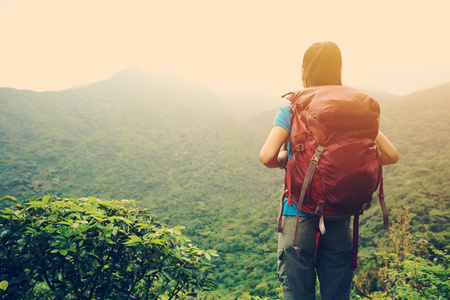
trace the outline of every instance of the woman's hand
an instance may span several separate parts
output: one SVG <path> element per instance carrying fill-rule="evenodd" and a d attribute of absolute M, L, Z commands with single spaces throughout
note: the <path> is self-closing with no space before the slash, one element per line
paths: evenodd
<path fill-rule="evenodd" d="M 284 151 L 280 151 L 278 155 L 277 162 L 278 162 L 277 167 L 281 169 L 284 169 L 288 158 L 288 151 L 286 150 L 282 150 Z"/>

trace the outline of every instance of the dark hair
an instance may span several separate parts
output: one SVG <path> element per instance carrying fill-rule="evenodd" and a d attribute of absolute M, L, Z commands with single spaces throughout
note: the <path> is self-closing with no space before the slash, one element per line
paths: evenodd
<path fill-rule="evenodd" d="M 342 63 L 342 59 L 341 52 L 336 43 L 329 41 L 321 43 L 315 43 L 306 50 L 304 54 L 302 69 L 303 67 L 305 87 L 327 85 L 342 85 L 341 77 Z"/>

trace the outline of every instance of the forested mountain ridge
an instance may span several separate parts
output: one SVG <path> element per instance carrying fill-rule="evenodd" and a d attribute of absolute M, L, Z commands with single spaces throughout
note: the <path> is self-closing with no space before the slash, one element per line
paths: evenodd
<path fill-rule="evenodd" d="M 398 164 L 387 168 L 386 174 L 388 191 L 391 202 L 403 205 L 408 204 L 413 212 L 417 215 L 415 227 L 420 224 L 429 224 L 434 237 L 434 242 L 440 247 L 449 249 L 450 233 L 449 223 L 450 219 L 450 142 L 449 138 L 450 128 L 450 84 L 444 84 L 434 88 L 416 92 L 382 107 L 382 113 L 381 130 L 386 133 L 396 146 L 400 154 L 400 160 Z"/>
<path fill-rule="evenodd" d="M 117 167 L 120 171 L 121 167 L 147 169 L 138 171 L 142 177 L 152 177 L 152 171 L 164 166 L 167 158 L 179 151 L 176 143 L 186 141 L 186 135 L 206 128 L 202 125 L 214 120 L 217 115 L 224 115 L 222 95 L 210 91 L 204 88 L 180 81 L 173 78 L 154 78 L 149 74 L 135 68 L 129 68 L 105 81 L 96 83 L 84 88 L 53 92 L 38 93 L 30 91 L 21 91 L 10 89 L 0 89 L 1 118 L 3 154 L 9 167 L 2 169 L 13 172 L 3 184 L 2 192 L 28 196 L 40 190 L 39 186 L 44 185 L 46 178 L 33 179 L 33 168 L 45 168 L 48 176 L 53 177 L 53 183 L 46 183 L 44 189 L 64 194 L 67 185 L 72 185 L 66 190 L 93 193 L 98 193 L 103 187 L 90 187 L 80 184 L 80 188 L 75 187 L 76 183 L 68 178 L 78 177 L 79 173 L 69 175 L 70 170 L 83 170 L 83 176 L 91 177 L 88 182 L 93 183 L 92 178 L 98 178 L 99 172 L 108 179 L 117 175 L 107 173 Z M 142 198 L 140 191 L 121 193 L 116 190 L 98 196 Z M 19 149 L 24 152 L 18 157 L 10 157 L 21 145 L 28 145 Z M 123 153 L 134 154 L 129 157 L 132 161 L 122 162 Z M 14 169 L 19 169 L 23 171 L 19 179 Z M 10 190 L 14 186 L 23 191 Z M 59 186 L 56 190 L 51 189 L 51 185 Z M 107 189 L 111 189 L 111 183 L 106 183 Z M 58 163 L 62 167 L 52 168 Z M 25 180 L 26 184 L 15 184 Z M 96 160 L 101 164 L 92 164 Z M 138 151 L 139 155 L 130 150 Z M 158 163 L 158 167 L 151 165 Z"/>
<path fill-rule="evenodd" d="M 224 96 L 186 82 L 151 75 L 131 67 L 107 80 L 83 88 L 54 92 L 39 93 L 0 88 L 0 195 L 10 195 L 20 199 L 47 192 L 59 196 L 92 196 L 108 199 L 132 198 L 149 208 L 157 219 L 172 225 L 185 225 L 188 236 L 204 248 L 212 248 L 219 251 L 220 256 L 216 261 L 220 288 L 230 294 L 245 291 L 268 296 L 278 284 L 276 280 L 276 244 L 275 221 L 283 176 L 283 170 L 266 169 L 258 160 L 259 151 L 269 131 L 278 106 L 286 102 L 278 99 L 246 98 L 247 102 L 237 97 L 226 102 Z M 397 165 L 384 168 L 386 200 L 390 208 L 408 203 L 418 216 L 414 225 L 418 231 L 421 224 L 430 224 L 434 239 L 440 248 L 448 247 L 449 235 L 448 221 L 449 205 L 449 119 L 450 83 L 389 101 L 379 100 L 382 110 L 381 129 L 400 151 L 400 160 Z M 373 246 L 373 235 L 382 235 L 381 215 L 375 203 L 361 218 L 361 246 Z"/>

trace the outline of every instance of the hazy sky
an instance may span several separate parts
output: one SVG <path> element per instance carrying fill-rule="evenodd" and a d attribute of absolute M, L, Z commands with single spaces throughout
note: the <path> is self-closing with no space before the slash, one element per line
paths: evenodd
<path fill-rule="evenodd" d="M 243 0 L 205 1 L 187 0 L 174 1 L 132 0 L 0 0 L 0 86 L 40 91 L 65 89 L 80 84 L 103 80 L 131 65 L 156 73 L 171 73 L 182 78 L 195 81 L 215 90 L 234 93 L 242 91 L 278 95 L 300 87 L 300 69 L 303 53 L 313 42 L 331 40 L 339 45 L 343 54 L 343 84 L 359 87 L 373 87 L 399 94 L 404 94 L 450 81 L 450 5 L 448 0 L 380 0 L 376 1 L 356 0 L 285 1 Z"/>

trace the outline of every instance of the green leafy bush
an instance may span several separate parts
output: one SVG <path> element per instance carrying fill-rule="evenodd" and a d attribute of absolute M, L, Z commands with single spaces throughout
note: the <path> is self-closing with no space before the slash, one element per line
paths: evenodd
<path fill-rule="evenodd" d="M 411 224 L 414 214 L 409 212 L 409 207 L 405 205 L 404 210 L 394 210 L 395 217 L 392 228 L 386 240 L 379 240 L 379 247 L 365 260 L 363 269 L 358 272 L 354 279 L 355 288 L 357 292 L 357 299 L 364 297 L 370 299 L 434 299 L 438 300 L 445 299 L 450 299 L 450 255 L 436 248 L 429 242 L 428 231 L 428 226 L 424 225 L 425 231 L 421 234 L 411 234 Z"/>
<path fill-rule="evenodd" d="M 211 276 L 213 265 L 207 262 L 217 253 L 213 250 L 201 250 L 191 244 L 189 239 L 181 234 L 182 227 L 169 228 L 151 217 L 148 210 L 138 207 L 134 200 L 106 201 L 91 197 L 75 199 L 63 199 L 53 196 L 47 195 L 42 197 L 35 197 L 22 203 L 17 202 L 10 208 L 6 208 L 0 211 L 0 296 L 4 299 L 156 299 L 163 297 L 170 299 L 183 294 L 194 295 L 196 291 L 213 289 L 217 286 Z"/>

